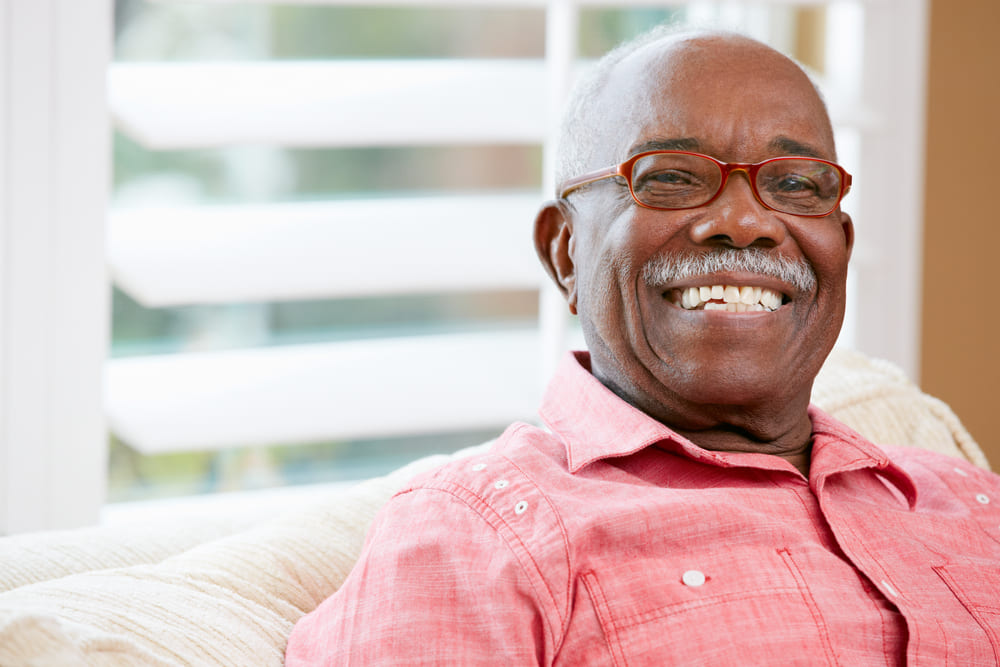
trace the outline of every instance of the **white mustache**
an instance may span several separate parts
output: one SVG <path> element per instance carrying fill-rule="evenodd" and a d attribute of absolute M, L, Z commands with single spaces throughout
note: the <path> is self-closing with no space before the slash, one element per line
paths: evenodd
<path fill-rule="evenodd" d="M 812 291 L 816 284 L 815 273 L 805 261 L 778 256 L 759 248 L 732 249 L 727 248 L 707 253 L 694 253 L 679 255 L 664 254 L 653 258 L 643 267 L 642 278 L 649 287 L 656 287 L 724 271 L 748 272 L 771 277 L 793 285 L 801 291 Z"/>

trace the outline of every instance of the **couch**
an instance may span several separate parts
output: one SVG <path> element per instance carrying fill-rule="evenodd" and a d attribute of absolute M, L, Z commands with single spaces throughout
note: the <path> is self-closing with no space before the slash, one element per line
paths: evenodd
<path fill-rule="evenodd" d="M 126 526 L 113 526 L 0 537 L 0 666 L 27 665 L 282 665 L 285 641 L 294 623 L 339 588 L 359 554 L 367 527 L 382 504 L 412 476 L 458 456 L 473 455 L 489 443 L 449 456 L 441 455 L 422 459 L 383 477 L 332 489 L 325 495 L 278 517 L 262 521 L 246 516 L 206 516 Z M 814 385 L 814 402 L 874 441 L 928 448 L 989 468 L 985 456 L 947 405 L 923 393 L 893 365 L 846 350 L 835 350 Z"/>

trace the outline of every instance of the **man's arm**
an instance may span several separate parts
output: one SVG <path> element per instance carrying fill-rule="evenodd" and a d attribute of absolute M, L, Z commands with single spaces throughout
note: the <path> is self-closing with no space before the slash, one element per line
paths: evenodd
<path fill-rule="evenodd" d="M 373 526 L 360 559 L 341 589 L 296 624 L 287 647 L 286 665 L 441 665 L 541 664 L 545 652 L 546 622 L 537 602 L 532 584 L 502 531 L 497 530 L 489 510 L 465 494 L 436 488 L 418 488 L 395 497 L 382 511 Z"/>

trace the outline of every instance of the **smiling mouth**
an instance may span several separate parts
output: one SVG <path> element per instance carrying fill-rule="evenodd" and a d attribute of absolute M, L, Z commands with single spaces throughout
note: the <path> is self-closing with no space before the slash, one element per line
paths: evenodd
<path fill-rule="evenodd" d="M 713 310 L 731 312 L 774 312 L 787 300 L 781 293 L 769 288 L 754 286 L 719 285 L 714 285 L 672 289 L 663 294 L 667 301 L 686 310 Z"/>

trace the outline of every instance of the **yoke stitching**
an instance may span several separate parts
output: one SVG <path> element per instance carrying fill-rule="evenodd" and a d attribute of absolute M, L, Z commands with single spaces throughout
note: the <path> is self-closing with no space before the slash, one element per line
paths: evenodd
<path fill-rule="evenodd" d="M 504 455 L 502 458 L 507 461 L 531 483 L 550 509 L 554 517 L 562 538 L 563 550 L 566 563 L 566 574 L 565 587 L 566 595 L 563 605 L 562 622 L 560 631 L 561 635 L 558 649 L 564 640 L 568 630 L 570 611 L 570 592 L 572 584 L 573 574 L 572 560 L 569 545 L 568 532 L 560 514 L 548 496 L 541 489 L 534 479 L 516 463 Z"/>

